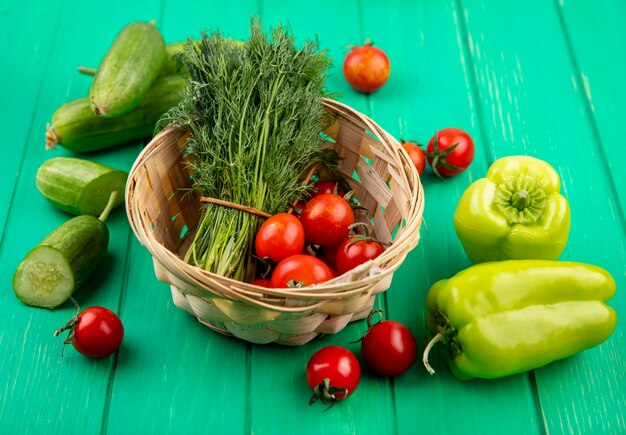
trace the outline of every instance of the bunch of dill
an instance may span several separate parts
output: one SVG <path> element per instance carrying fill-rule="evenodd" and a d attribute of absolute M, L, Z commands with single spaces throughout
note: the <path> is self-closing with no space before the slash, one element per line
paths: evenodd
<path fill-rule="evenodd" d="M 174 107 L 161 119 L 160 126 L 175 121 L 191 132 L 186 151 L 193 155 L 191 166 L 195 187 L 203 196 L 212 197 L 255 208 L 270 214 L 285 211 L 291 202 L 303 196 L 306 188 L 298 179 L 314 162 L 330 158 L 323 150 L 320 136 L 324 115 L 321 98 L 326 96 L 325 80 L 330 61 L 316 41 L 308 41 L 298 48 L 290 29 L 280 25 L 265 34 L 260 23 L 254 20 L 251 25 L 251 37 L 242 44 L 234 44 L 218 32 L 203 35 L 201 40 L 188 44 L 178 59 L 189 73 L 186 95 L 179 105 Z M 185 257 L 186 262 L 224 276 L 246 281 L 254 278 L 253 248 L 255 235 L 263 219 L 250 213 L 225 206 L 209 203 L 203 205 L 202 216 L 192 244 Z"/>

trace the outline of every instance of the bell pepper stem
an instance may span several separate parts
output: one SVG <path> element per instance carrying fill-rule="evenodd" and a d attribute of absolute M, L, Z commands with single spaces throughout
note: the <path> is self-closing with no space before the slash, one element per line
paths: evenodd
<path fill-rule="evenodd" d="M 522 211 L 530 205 L 531 200 L 528 191 L 523 189 L 514 193 L 511 198 L 511 204 L 519 210 Z"/>
<path fill-rule="evenodd" d="M 443 340 L 444 337 L 442 333 L 437 333 L 429 342 L 424 350 L 422 361 L 426 369 L 430 375 L 434 375 L 435 371 L 429 363 L 428 358 L 430 351 L 434 345 Z"/>

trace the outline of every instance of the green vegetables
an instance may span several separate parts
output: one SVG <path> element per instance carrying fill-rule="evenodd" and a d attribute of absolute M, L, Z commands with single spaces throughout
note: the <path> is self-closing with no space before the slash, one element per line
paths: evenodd
<path fill-rule="evenodd" d="M 468 187 L 459 201 L 454 217 L 454 227 L 468 257 L 475 263 L 498 260 L 513 259 L 538 259 L 555 260 L 561 255 L 567 243 L 570 225 L 570 212 L 568 201 L 559 193 L 560 181 L 557 173 L 547 162 L 528 156 L 512 156 L 499 159 L 491 165 L 485 178 L 477 180 Z"/>
<path fill-rule="evenodd" d="M 27 305 L 46 308 L 55 308 L 67 300 L 90 276 L 106 255 L 109 242 L 109 232 L 105 222 L 114 205 L 118 192 L 112 192 L 107 205 L 99 217 L 88 215 L 76 216 L 55 229 L 27 254 L 16 270 L 13 279 L 13 289 L 17 298 Z"/>
<path fill-rule="evenodd" d="M 427 360 L 432 343 L 441 342 L 445 349 L 444 355 L 454 375 L 461 379 L 501 377 L 534 369 L 600 344 L 612 334 L 617 322 L 616 312 L 604 302 L 612 297 L 616 290 L 616 283 L 607 270 L 582 263 L 541 260 L 509 260 L 500 262 L 491 262 L 473 266 L 448 279 L 439 281 L 432 286 L 427 297 L 429 327 L 434 336 L 424 353 L 424 363 L 430 372 L 434 373 Z"/>
<path fill-rule="evenodd" d="M 120 206 L 124 200 L 123 194 L 128 174 L 123 171 L 89 160 L 67 157 L 58 157 L 47 160 L 39 168 L 36 175 L 36 185 L 41 194 L 52 204 L 62 210 L 77 216 L 87 214 L 94 216 L 101 214 L 107 205 L 112 192 L 118 192 L 116 200 L 113 204 L 113 208 Z"/>
<path fill-rule="evenodd" d="M 162 126 L 174 120 L 192 133 L 186 150 L 195 157 L 191 163 L 195 186 L 203 196 L 217 198 L 272 214 L 286 210 L 289 204 L 304 194 L 306 188 L 298 179 L 316 161 L 329 160 L 328 153 L 322 152 L 320 133 L 323 129 L 324 112 L 321 98 L 325 95 L 325 72 L 331 63 L 316 42 L 307 42 L 296 48 L 291 32 L 280 25 L 268 35 L 264 34 L 258 22 L 252 22 L 251 37 L 241 45 L 223 37 L 218 33 L 203 36 L 201 40 L 187 45 L 178 58 L 189 74 L 188 87 L 182 102 L 167 113 L 160 122 Z M 226 206 L 208 203 L 203 206 L 203 212 L 195 238 L 185 257 L 187 262 L 212 272 L 239 280 L 249 281 L 255 276 L 252 255 L 255 234 L 261 222 L 258 216 Z"/>
<path fill-rule="evenodd" d="M 160 71 L 166 57 L 165 45 L 161 33 L 154 25 L 143 22 L 134 22 L 124 27 L 119 33 L 103 59 L 97 70 L 89 92 L 89 100 L 94 113 L 99 116 L 114 117 L 127 113 L 135 108 L 149 89 Z"/>

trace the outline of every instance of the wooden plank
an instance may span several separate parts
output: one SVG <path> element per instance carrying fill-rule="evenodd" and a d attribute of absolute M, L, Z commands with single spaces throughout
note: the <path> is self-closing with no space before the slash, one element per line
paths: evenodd
<path fill-rule="evenodd" d="M 150 255 L 131 234 L 128 240 L 130 250 L 126 291 L 123 302 L 122 316 L 127 332 L 127 344 L 121 351 L 111 392 L 106 429 L 107 433 L 246 433 L 249 402 L 247 398 L 247 379 L 250 345 L 242 341 L 225 337 L 208 329 L 189 314 L 174 306 L 168 286 L 156 280 Z M 242 38 L 249 34 L 250 16 L 255 13 L 257 5 L 254 1 L 227 3 L 215 1 L 165 2 L 161 15 L 156 16 L 158 24 L 167 42 L 182 41 L 189 37 L 198 38 L 202 30 L 210 31 L 218 28 L 227 36 Z"/>
<path fill-rule="evenodd" d="M 113 356 L 99 360 L 88 359 L 68 348 L 65 357 L 61 358 L 62 337 L 54 338 L 51 334 L 75 313 L 69 302 L 55 310 L 45 310 L 24 306 L 10 292 L 13 272 L 25 254 L 47 234 L 71 217 L 55 209 L 42 198 L 35 186 L 35 173 L 40 164 L 48 158 L 71 154 L 61 148 L 51 152 L 44 149 L 45 126 L 55 109 L 64 102 L 86 95 L 91 80 L 75 72 L 79 64 L 96 65 L 123 24 L 148 12 L 151 7 L 144 2 L 125 4 L 112 2 L 107 8 L 94 4 L 77 6 L 60 2 L 56 4 L 39 5 L 29 16 L 13 20 L 19 26 L 32 20 L 33 32 L 23 34 L 29 38 L 42 29 L 42 37 L 51 39 L 50 47 L 34 45 L 33 64 L 38 66 L 37 76 L 44 80 L 35 100 L 25 102 L 34 110 L 31 121 L 24 126 L 27 132 L 18 132 L 18 136 L 24 134 L 24 157 L 20 162 L 19 175 L 0 257 L 3 285 L 0 313 L 11 322 L 11 328 L 0 332 L 3 345 L 1 373 L 4 380 L 1 410 L 3 429 L 12 433 L 33 432 L 100 433 L 107 397 L 107 390 L 117 359 Z M 102 305 L 117 311 L 121 290 L 124 286 L 124 265 L 130 231 L 123 210 L 116 210 L 107 221 L 111 236 L 108 255 L 94 277 L 75 295 L 81 306 Z M 91 159 L 128 170 L 138 151 L 137 147 L 130 146 L 86 156 Z M 23 85 L 15 84 L 10 101 L 21 97 Z M 122 7 L 130 14 L 124 18 L 118 12 Z M 53 23 L 54 34 L 47 31 L 49 22 Z M 50 10 L 59 15 L 50 17 Z"/>
<path fill-rule="evenodd" d="M 481 117 L 473 91 L 472 61 L 465 47 L 465 32 L 456 2 L 418 2 L 388 1 L 383 4 L 367 3 L 364 13 L 364 25 L 373 41 L 388 53 L 392 66 L 391 80 L 380 90 L 369 97 L 371 116 L 396 138 L 413 139 L 425 144 L 438 129 L 453 126 L 466 130 L 474 138 L 477 150 L 474 162 L 467 171 L 454 178 L 439 180 L 428 167 L 422 179 L 425 190 L 425 212 L 420 244 L 407 258 L 394 277 L 392 286 L 387 293 L 388 317 L 408 325 L 416 336 L 420 350 L 424 349 L 430 335 L 426 326 L 425 298 L 430 286 L 439 279 L 449 277 L 470 265 L 460 245 L 452 224 L 452 214 L 465 187 L 485 173 L 489 162 L 481 129 Z M 487 430 L 494 433 L 506 433 L 514 426 L 519 433 L 536 433 L 539 427 L 531 388 L 527 378 L 522 375 L 495 382 L 482 381 L 462 382 L 452 376 L 435 349 L 430 358 L 438 373 L 430 377 L 419 360 L 409 372 L 394 381 L 394 399 L 399 433 L 477 433 Z M 467 421 L 489 421 L 489 427 L 474 426 Z M 455 418 L 449 418 L 450 403 L 454 403 Z"/>
<path fill-rule="evenodd" d="M 51 55 L 51 46 L 58 29 L 54 24 L 60 13 L 58 7 L 51 11 L 34 3 L 27 3 L 22 9 L 10 8 L 8 4 L 0 8 L 0 41 L 12 41 L 8 46 L 2 73 L 4 84 L 0 89 L 0 99 L 6 106 L 0 121 L 0 131 L 5 132 L 7 138 L 3 149 L 3 157 L 0 161 L 0 173 L 5 174 L 5 181 L 0 184 L 0 202 L 3 206 L 0 212 L 0 244 L 4 236 L 6 221 L 11 209 L 15 185 L 33 121 L 34 106 L 40 93 L 43 80 L 41 73 Z M 40 126 L 38 132 L 44 131 L 44 126 Z"/>
<path fill-rule="evenodd" d="M 253 359 L 250 383 L 250 391 L 252 404 L 251 428 L 254 433 L 366 433 L 377 427 L 383 432 L 393 432 L 395 428 L 393 405 L 389 383 L 364 368 L 361 382 L 354 394 L 322 414 L 325 407 L 319 402 L 308 408 L 306 402 L 312 394 L 305 381 L 305 369 L 308 359 L 319 349 L 328 345 L 339 345 L 349 349 L 359 356 L 359 343 L 351 343 L 362 336 L 366 328 L 365 321 L 349 324 L 343 331 L 335 335 L 317 338 L 303 346 L 295 348 L 280 348 L 276 346 L 255 346 L 252 350 Z M 327 83 L 329 90 L 341 94 L 339 99 L 360 111 L 367 111 L 367 99 L 362 95 L 353 93 L 345 81 L 341 70 L 343 59 L 348 50 L 347 46 L 363 42 L 365 38 L 361 24 L 362 5 L 357 0 L 344 2 L 320 1 L 312 7 L 293 4 L 287 9 L 281 1 L 262 1 L 262 18 L 266 27 L 273 26 L 280 22 L 289 23 L 298 41 L 318 37 L 322 47 L 328 50 L 333 63 Z M 285 409 L 277 414 L 276 409 Z"/>
<path fill-rule="evenodd" d="M 585 89 L 580 87 L 578 77 L 585 72 L 578 72 L 568 49 L 567 37 L 560 25 L 561 20 L 555 4 L 533 1 L 521 7 L 513 3 L 464 1 L 462 15 L 467 25 L 469 46 L 475 67 L 481 107 L 486 119 L 485 137 L 492 158 L 515 154 L 527 154 L 546 160 L 554 166 L 562 177 L 562 190 L 571 204 L 572 223 L 568 245 L 562 258 L 599 265 L 609 270 L 616 279 L 618 289 L 625 286 L 624 267 L 626 263 L 624 229 L 615 208 L 618 200 L 612 193 L 612 185 L 618 182 L 606 170 L 606 166 L 598 155 L 599 144 L 585 102 Z M 626 384 L 622 368 L 626 360 L 625 325 L 618 323 L 616 332 L 606 343 L 571 358 L 535 371 L 536 383 L 546 431 L 579 433 L 624 432 Z M 618 312 L 624 310 L 626 302 L 623 293 L 619 291 L 610 303 Z M 593 16 L 606 16 L 601 4 L 585 3 L 585 11 L 594 8 Z M 599 108 L 604 105 L 600 94 L 592 100 Z M 534 23 L 540 31 L 529 31 L 529 23 Z M 592 45 L 598 48 L 602 40 L 597 40 Z"/>
<path fill-rule="evenodd" d="M 626 35 L 626 3 L 614 0 L 597 1 L 592 4 L 583 1 L 576 0 L 557 2 L 557 12 L 564 25 L 567 48 L 571 53 L 576 75 L 572 77 L 573 84 L 584 103 L 580 105 L 586 111 L 591 123 L 592 131 L 597 148 L 593 149 L 588 158 L 601 160 L 611 175 L 613 193 L 619 200 L 619 205 L 613 205 L 616 214 L 621 211 L 622 226 L 624 224 L 626 205 L 626 169 L 622 163 L 623 153 L 623 144 L 626 139 L 626 133 L 623 128 L 624 99 L 626 95 L 626 84 L 620 77 L 626 57 L 626 46 L 622 43 Z"/>

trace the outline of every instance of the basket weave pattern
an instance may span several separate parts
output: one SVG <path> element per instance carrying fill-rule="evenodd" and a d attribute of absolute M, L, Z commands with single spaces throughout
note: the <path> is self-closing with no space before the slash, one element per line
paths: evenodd
<path fill-rule="evenodd" d="M 199 194 L 189 188 L 191 184 L 183 150 L 187 137 L 186 131 L 175 125 L 170 125 L 161 132 L 144 148 L 130 171 L 126 194 L 126 209 L 131 226 L 141 244 L 152 254 L 157 279 L 170 285 L 175 305 L 196 317 L 202 323 L 218 332 L 261 344 L 274 342 L 289 345 L 302 345 L 320 334 L 335 333 L 343 329 L 349 322 L 366 317 L 372 308 L 375 296 L 390 287 L 393 273 L 402 263 L 408 252 L 418 244 L 424 201 L 422 187 L 415 169 L 397 141 L 366 116 L 343 104 L 332 100 L 324 100 L 325 109 L 337 119 L 325 133 L 328 137 L 326 144 L 336 150 L 341 158 L 340 171 L 369 215 L 364 212 L 355 213 L 356 220 L 372 224 L 373 234 L 377 239 L 391 244 L 380 256 L 332 280 L 319 285 L 295 289 L 268 289 L 223 277 L 185 263 L 182 258 L 191 241 L 201 213 Z"/>

